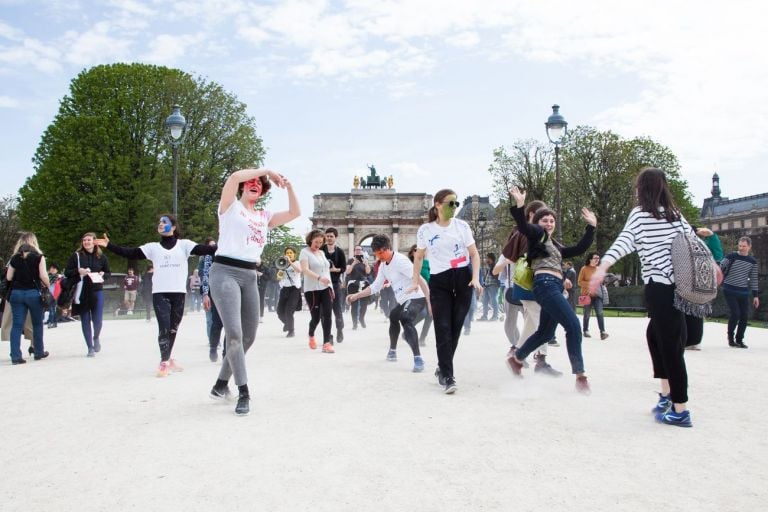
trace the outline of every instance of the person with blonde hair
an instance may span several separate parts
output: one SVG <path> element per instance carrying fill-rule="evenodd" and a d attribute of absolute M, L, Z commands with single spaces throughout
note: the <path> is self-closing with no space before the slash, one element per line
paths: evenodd
<path fill-rule="evenodd" d="M 13 321 L 10 338 L 11 351 L 10 356 L 14 365 L 27 363 L 21 352 L 21 336 L 27 316 L 31 316 L 33 332 L 33 345 L 34 359 L 38 360 L 48 357 L 49 353 L 44 350 L 43 335 L 43 311 L 44 307 L 41 300 L 41 286 L 49 287 L 49 280 L 44 256 L 40 250 L 36 236 L 30 232 L 23 232 L 16 244 L 6 272 L 6 278 L 12 288 L 9 297 Z"/>

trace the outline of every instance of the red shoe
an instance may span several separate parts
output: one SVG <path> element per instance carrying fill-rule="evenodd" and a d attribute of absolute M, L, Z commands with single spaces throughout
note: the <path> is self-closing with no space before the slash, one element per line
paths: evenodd
<path fill-rule="evenodd" d="M 522 370 L 525 364 L 516 358 L 514 349 L 511 349 L 506 358 L 507 364 L 512 373 L 517 377 L 522 378 Z"/>
<path fill-rule="evenodd" d="M 333 345 L 330 343 L 324 343 L 322 348 L 322 352 L 325 353 L 335 353 L 335 351 Z"/>
<path fill-rule="evenodd" d="M 314 350 L 315 348 L 316 350 L 317 346 L 316 340 L 314 336 L 310 336 L 309 339 L 309 348 Z"/>
<path fill-rule="evenodd" d="M 168 362 L 164 361 L 162 361 L 159 366 L 158 369 L 156 376 L 160 378 L 169 376 L 169 366 Z"/>
<path fill-rule="evenodd" d="M 576 377 L 575 386 L 576 391 L 581 394 L 587 395 L 591 394 L 591 390 L 586 376 L 582 375 Z"/>
<path fill-rule="evenodd" d="M 168 367 L 170 371 L 175 372 L 183 372 L 184 370 L 183 366 L 182 366 L 175 361 L 175 359 L 170 359 L 168 362 Z"/>

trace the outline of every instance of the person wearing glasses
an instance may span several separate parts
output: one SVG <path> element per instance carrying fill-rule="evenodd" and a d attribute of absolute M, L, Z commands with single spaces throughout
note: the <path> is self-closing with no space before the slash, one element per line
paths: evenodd
<path fill-rule="evenodd" d="M 482 287 L 479 280 L 480 258 L 471 229 L 465 221 L 455 218 L 455 213 L 460 204 L 454 191 L 450 189 L 442 189 L 435 194 L 433 206 L 428 210 L 428 221 L 417 230 L 417 249 L 414 254 L 412 281 L 407 293 L 415 292 L 420 285 L 422 262 L 426 256 L 430 263 L 429 295 L 434 324 L 438 364 L 435 374 L 447 395 L 457 391 L 453 361 L 465 318 L 470 306 L 473 293 L 482 293 Z"/>
<path fill-rule="evenodd" d="M 600 336 L 601 340 L 606 340 L 609 336 L 605 329 L 603 309 L 604 299 L 603 293 L 604 285 L 601 283 L 600 289 L 594 293 L 590 293 L 589 286 L 590 280 L 600 262 L 600 257 L 598 253 L 594 252 L 590 252 L 587 257 L 584 265 L 581 269 L 578 276 L 578 284 L 580 288 L 580 297 L 589 297 L 588 303 L 582 299 L 583 307 L 583 337 L 587 338 L 591 337 L 589 330 L 589 326 L 591 311 L 594 310 L 600 332 Z"/>

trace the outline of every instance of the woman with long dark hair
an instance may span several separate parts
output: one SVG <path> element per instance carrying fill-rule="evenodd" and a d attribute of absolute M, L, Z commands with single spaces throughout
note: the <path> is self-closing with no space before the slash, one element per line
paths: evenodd
<path fill-rule="evenodd" d="M 49 286 L 49 280 L 44 256 L 40 250 L 36 236 L 32 233 L 23 232 L 17 242 L 6 271 L 6 278 L 12 288 L 8 300 L 11 306 L 12 324 L 10 335 L 10 357 L 14 365 L 26 363 L 22 356 L 21 347 L 21 337 L 28 314 L 31 318 L 33 333 L 33 345 L 34 359 L 39 360 L 48 357 L 49 353 L 44 350 L 43 337 L 43 309 L 40 290 L 41 286 Z"/>
<path fill-rule="evenodd" d="M 303 286 L 305 299 L 311 315 L 308 333 L 309 338 L 308 343 L 310 349 L 317 349 L 317 342 L 315 336 L 316 326 L 321 322 L 323 334 L 322 353 L 334 353 L 333 342 L 331 335 L 331 330 L 333 303 L 333 290 L 330 272 L 330 263 L 322 250 L 325 234 L 322 230 L 312 229 L 305 238 L 307 245 L 300 253 L 300 259 L 301 271 L 304 277 L 304 282 Z"/>
<path fill-rule="evenodd" d="M 605 340 L 609 336 L 605 329 L 605 323 L 603 309 L 604 301 L 602 283 L 599 290 L 592 294 L 589 289 L 589 282 L 597 267 L 600 261 L 600 255 L 596 252 L 588 252 L 584 265 L 581 269 L 577 278 L 580 289 L 580 296 L 585 296 L 589 297 L 589 302 L 583 305 L 583 337 L 591 337 L 589 333 L 589 323 L 592 310 L 594 310 L 600 333 L 601 340 Z"/>
<path fill-rule="evenodd" d="M 158 344 L 161 358 L 157 372 L 157 377 L 167 377 L 170 373 L 183 371 L 183 367 L 171 357 L 177 333 L 184 311 L 188 270 L 188 259 L 190 255 L 198 255 L 213 254 L 215 247 L 197 244 L 190 240 L 182 238 L 181 229 L 175 215 L 163 214 L 159 218 L 156 230 L 160 237 L 160 241 L 147 243 L 139 247 L 120 247 L 111 242 L 105 233 L 103 239 L 96 240 L 96 244 L 126 258 L 133 260 L 147 259 L 152 261 L 153 270 L 152 287 L 152 300 L 158 327 Z"/>
<path fill-rule="evenodd" d="M 73 314 L 80 316 L 82 330 L 87 349 L 87 357 L 92 357 L 101 350 L 100 337 L 103 321 L 104 298 L 103 291 L 103 283 L 111 274 L 108 260 L 99 246 L 95 244 L 96 236 L 94 232 L 87 232 L 81 238 L 81 244 L 77 251 L 69 259 L 64 273 L 67 278 L 82 282 L 81 291 L 78 297 L 75 297 L 72 306 Z"/>
<path fill-rule="evenodd" d="M 590 389 L 585 373 L 582 352 L 582 334 L 578 318 L 563 295 L 564 281 L 562 262 L 564 258 L 571 258 L 584 253 L 592 243 L 597 222 L 595 215 L 586 208 L 582 208 L 582 217 L 587 224 L 582 238 L 575 246 L 565 247 L 553 239 L 556 223 L 555 212 L 545 207 L 539 208 L 534 215 L 531 224 L 527 222 L 524 211 L 526 194 L 514 186 L 510 190 L 510 195 L 517 205 L 510 209 L 519 231 L 526 236 L 528 243 L 527 260 L 533 272 L 533 294 L 541 309 L 539 324 L 535 332 L 506 360 L 515 375 L 521 376 L 525 358 L 541 346 L 554 338 L 555 330 L 558 324 L 562 325 L 566 332 L 566 345 L 572 371 L 576 376 L 575 387 L 578 392 L 588 394 Z"/>
<path fill-rule="evenodd" d="M 683 231 L 693 232 L 692 228 L 683 217 L 674 201 L 664 172 L 657 168 L 644 168 L 636 179 L 636 205 L 631 211 L 624 227 L 602 260 L 590 280 L 590 292 L 596 292 L 600 286 L 608 269 L 621 258 L 636 251 L 640 257 L 642 277 L 645 284 L 644 297 L 650 319 L 646 332 L 646 338 L 653 365 L 654 378 L 660 379 L 661 389 L 658 401 L 653 411 L 657 420 L 666 424 L 687 427 L 692 425 L 687 403 L 688 378 L 684 356 L 685 336 L 685 327 L 684 313 L 674 307 L 675 286 L 671 256 L 671 245 L 675 237 Z"/>
<path fill-rule="evenodd" d="M 414 254 L 412 282 L 406 293 L 415 292 L 420 282 L 423 259 L 428 258 L 430 267 L 429 293 L 435 333 L 438 364 L 435 374 L 447 395 L 457 391 L 453 362 L 465 317 L 470 307 L 473 293 L 483 293 L 479 278 L 480 259 L 470 227 L 465 221 L 455 218 L 456 209 L 460 206 L 456 193 L 450 189 L 441 189 L 435 195 L 433 204 L 428 213 L 428 223 L 423 224 L 417 232 L 417 248 Z"/>

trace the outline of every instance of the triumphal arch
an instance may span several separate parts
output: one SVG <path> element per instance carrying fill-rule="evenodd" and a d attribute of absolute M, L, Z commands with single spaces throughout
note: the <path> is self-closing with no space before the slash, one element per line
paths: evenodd
<path fill-rule="evenodd" d="M 394 176 L 378 176 L 375 167 L 371 164 L 368 176 L 354 176 L 352 183 L 354 187 L 347 193 L 323 193 L 314 195 L 314 211 L 310 219 L 314 228 L 324 229 L 328 227 L 335 227 L 339 230 L 338 245 L 349 255 L 353 247 L 377 234 L 385 234 L 389 236 L 396 251 L 406 252 L 416 241 L 416 233 L 420 225 L 427 221 L 427 211 L 432 205 L 432 195 L 423 193 L 398 193 L 394 186 Z"/>

